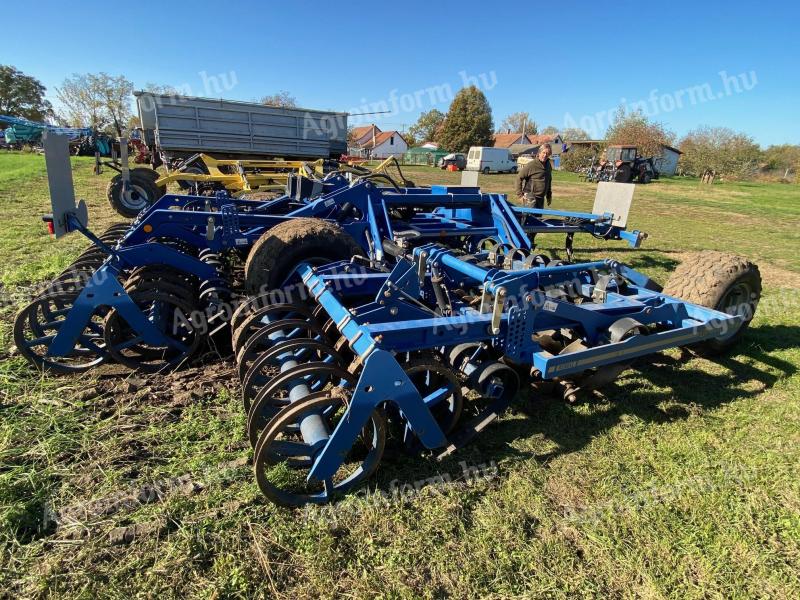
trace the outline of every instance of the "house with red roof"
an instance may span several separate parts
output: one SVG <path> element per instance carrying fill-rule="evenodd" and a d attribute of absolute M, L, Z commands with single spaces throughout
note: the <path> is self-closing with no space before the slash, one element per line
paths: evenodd
<path fill-rule="evenodd" d="M 387 131 L 381 131 L 375 124 L 367 126 L 356 127 L 350 132 L 349 140 L 348 155 L 374 159 L 384 159 L 392 156 L 400 158 L 408 149 L 408 145 L 401 133 L 395 130 Z"/>
<path fill-rule="evenodd" d="M 529 144 L 531 143 L 528 135 L 519 133 L 512 133 L 508 132 L 506 133 L 497 133 L 493 135 L 493 146 L 497 148 L 508 148 L 513 145 L 524 144 Z"/>

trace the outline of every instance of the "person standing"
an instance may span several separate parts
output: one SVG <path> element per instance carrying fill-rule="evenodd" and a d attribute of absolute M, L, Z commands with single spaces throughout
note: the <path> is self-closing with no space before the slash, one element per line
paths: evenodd
<path fill-rule="evenodd" d="M 518 175 L 517 184 L 517 196 L 525 205 L 541 209 L 546 199 L 548 207 L 552 200 L 552 168 L 550 162 L 550 157 L 553 149 L 549 143 L 542 143 L 536 157 L 523 166 Z"/>

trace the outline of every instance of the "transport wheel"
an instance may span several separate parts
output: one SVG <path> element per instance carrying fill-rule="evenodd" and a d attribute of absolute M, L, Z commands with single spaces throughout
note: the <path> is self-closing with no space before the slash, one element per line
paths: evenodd
<path fill-rule="evenodd" d="M 741 316 L 744 320 L 742 324 L 722 336 L 693 345 L 689 348 L 697 354 L 703 356 L 712 356 L 725 351 L 736 343 L 752 321 L 761 295 L 762 287 L 758 266 L 742 257 L 733 254 L 714 251 L 707 251 L 698 253 L 681 263 L 673 273 L 664 289 L 664 293 L 674 297 L 728 314 Z"/>
<path fill-rule="evenodd" d="M 476 381 L 477 385 L 476 387 L 484 397 L 492 399 L 502 399 L 508 401 L 513 400 L 519 391 L 520 384 L 518 375 L 512 368 L 503 363 L 495 361 L 490 361 L 481 365 L 477 372 Z"/>
<path fill-rule="evenodd" d="M 172 340 L 175 345 L 161 346 L 153 346 L 145 343 L 137 332 L 131 328 L 121 315 L 115 310 L 110 311 L 105 320 L 104 327 L 104 340 L 109 353 L 112 358 L 130 369 L 145 372 L 165 372 L 178 367 L 192 358 L 199 348 L 207 326 L 199 312 L 193 312 L 193 305 L 184 299 L 161 290 L 156 286 L 147 286 L 143 289 L 131 290 L 128 294 L 142 312 L 164 335 Z"/>
<path fill-rule="evenodd" d="M 19 352 L 32 364 L 41 370 L 59 373 L 74 373 L 88 370 L 102 363 L 107 357 L 103 342 L 102 315 L 94 315 L 80 336 L 75 347 L 68 355 L 63 357 L 47 356 L 49 346 L 63 324 L 79 292 L 61 292 L 41 296 L 29 304 L 17 315 L 13 328 L 14 342 Z"/>
<path fill-rule="evenodd" d="M 152 181 L 154 185 L 161 176 L 156 170 L 144 167 L 136 167 L 131 169 L 130 170 L 131 174 L 143 177 Z M 159 194 L 159 198 L 167 193 L 166 185 L 158 186 L 156 184 L 156 188 Z"/>
<path fill-rule="evenodd" d="M 115 175 L 108 184 L 107 191 L 107 197 L 112 207 L 119 214 L 128 218 L 134 218 L 145 208 L 155 202 L 159 197 L 159 190 L 149 177 L 131 173 L 130 178 L 130 190 L 128 194 L 123 193 L 123 180 L 121 174 Z"/>
<path fill-rule="evenodd" d="M 320 444 L 312 446 L 305 443 L 297 430 L 296 423 L 310 415 L 319 415 L 329 435 L 333 431 L 346 413 L 348 403 L 346 394 L 337 389 L 335 393 L 327 392 L 315 393 L 282 409 L 270 425 L 261 435 L 256 446 L 254 458 L 254 468 L 257 482 L 262 492 L 275 503 L 284 506 L 300 506 L 311 503 L 319 504 L 326 503 L 339 494 L 345 493 L 370 477 L 378 467 L 384 451 L 386 440 L 385 418 L 380 410 L 374 411 L 363 428 L 356 442 L 342 459 L 341 465 L 332 478 L 322 481 L 308 478 L 308 474 L 320 449 Z"/>
<path fill-rule="evenodd" d="M 135 167 L 130 169 L 130 173 L 133 175 L 134 174 L 149 178 L 153 181 L 156 181 L 160 176 L 158 172 L 153 169 L 145 167 Z"/>
<path fill-rule="evenodd" d="M 310 218 L 296 218 L 281 223 L 263 234 L 253 246 L 245 264 L 245 290 L 251 294 L 262 293 L 282 287 L 289 282 L 294 271 L 300 263 L 323 264 L 340 260 L 346 260 L 363 252 L 354 239 L 337 225 L 323 220 Z"/>
<path fill-rule="evenodd" d="M 489 167 L 485 167 L 482 172 L 484 175 L 488 175 L 490 172 L 490 171 Z"/>

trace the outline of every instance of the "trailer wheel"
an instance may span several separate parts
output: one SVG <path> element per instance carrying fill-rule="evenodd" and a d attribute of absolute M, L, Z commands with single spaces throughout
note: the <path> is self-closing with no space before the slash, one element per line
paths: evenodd
<path fill-rule="evenodd" d="M 762 289 L 760 272 L 757 265 L 742 257 L 733 254 L 714 251 L 698 252 L 680 264 L 673 273 L 664 289 L 664 293 L 718 311 L 742 316 L 745 320 L 740 326 L 720 337 L 705 341 L 690 347 L 692 351 L 701 356 L 712 356 L 727 350 L 735 344 L 750 324 L 759 301 Z"/>
<path fill-rule="evenodd" d="M 340 260 L 347 260 L 363 251 L 354 239 L 337 225 L 320 219 L 310 218 L 294 218 L 279 224 L 263 234 L 253 246 L 245 264 L 245 289 L 251 294 L 273 290 L 283 286 L 288 280 L 298 265 L 304 262 L 323 264 Z"/>
<path fill-rule="evenodd" d="M 128 195 L 124 193 L 122 174 L 115 175 L 108 184 L 107 191 L 107 196 L 111 205 L 118 214 L 128 218 L 135 218 L 141 210 L 155 202 L 160 196 L 154 181 L 148 177 L 131 173 L 130 177 L 131 189 Z"/>

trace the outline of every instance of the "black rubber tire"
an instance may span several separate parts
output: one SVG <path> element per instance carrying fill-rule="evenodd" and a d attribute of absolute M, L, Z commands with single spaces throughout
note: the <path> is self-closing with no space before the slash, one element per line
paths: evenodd
<path fill-rule="evenodd" d="M 730 299 L 730 294 L 737 290 L 745 291 L 749 297 L 746 301 L 746 320 L 736 332 L 724 338 L 711 339 L 691 346 L 693 352 L 702 356 L 712 356 L 728 350 L 738 341 L 749 325 L 754 315 L 762 291 L 761 276 L 757 265 L 744 258 L 734 254 L 715 251 L 706 251 L 697 253 L 680 264 L 672 274 L 663 291 L 666 294 L 702 306 L 725 312 Z"/>
<path fill-rule="evenodd" d="M 150 179 L 155 182 L 161 176 L 158 172 L 153 169 L 145 167 L 135 167 L 130 169 L 131 175 L 135 175 L 145 177 Z"/>
<path fill-rule="evenodd" d="M 245 265 L 245 291 L 250 294 L 262 293 L 278 288 L 298 264 L 310 260 L 323 259 L 327 262 L 346 260 L 363 252 L 354 239 L 337 225 L 323 220 L 312 218 L 296 218 L 281 223 L 263 234 L 252 247 Z"/>
<path fill-rule="evenodd" d="M 151 179 L 155 185 L 155 182 L 160 179 L 162 175 L 152 168 L 142 167 L 135 167 L 130 170 L 132 175 L 136 174 L 136 175 Z M 156 185 L 157 190 L 160 198 L 167 193 L 166 185 L 158 186 Z"/>
<path fill-rule="evenodd" d="M 617 182 L 627 183 L 631 182 L 632 178 L 632 170 L 630 164 L 622 164 L 617 170 L 614 180 Z"/>
<path fill-rule="evenodd" d="M 199 166 L 191 166 L 186 168 L 183 172 L 189 174 L 203 175 L 207 174 L 205 170 Z M 191 180 L 183 180 L 179 179 L 175 181 L 182 190 L 187 190 L 191 189 L 193 185 L 198 182 Z"/>
<path fill-rule="evenodd" d="M 652 180 L 652 176 L 650 172 L 649 171 L 645 171 L 639 176 L 640 183 L 645 184 L 649 184 Z"/>
<path fill-rule="evenodd" d="M 107 188 L 107 195 L 109 202 L 114 210 L 123 217 L 131 218 L 135 218 L 144 207 L 152 205 L 160 196 L 159 190 L 154 181 L 149 177 L 131 173 L 130 177 L 131 183 L 136 189 L 140 191 L 145 200 L 144 202 L 133 205 L 124 199 L 122 194 L 123 188 L 123 180 L 121 174 L 115 175 L 110 181 Z"/>

